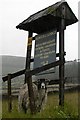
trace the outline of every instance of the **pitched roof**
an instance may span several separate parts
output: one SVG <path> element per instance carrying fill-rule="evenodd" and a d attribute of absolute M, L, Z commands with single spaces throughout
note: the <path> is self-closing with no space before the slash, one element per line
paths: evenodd
<path fill-rule="evenodd" d="M 52 29 L 57 28 L 57 30 L 58 30 L 60 23 L 60 21 L 62 17 L 62 8 L 61 10 L 62 5 L 64 5 L 66 9 L 65 11 L 65 15 L 64 20 L 65 18 L 65 24 L 66 26 L 76 23 L 78 20 L 75 15 L 72 11 L 68 4 L 66 3 L 68 2 L 63 2 L 62 1 L 55 3 L 55 4 L 48 7 L 32 15 L 25 20 L 17 26 L 15 27 L 21 29 L 28 31 L 31 31 L 35 33 L 39 33 L 38 34 L 43 32 L 48 31 Z"/>

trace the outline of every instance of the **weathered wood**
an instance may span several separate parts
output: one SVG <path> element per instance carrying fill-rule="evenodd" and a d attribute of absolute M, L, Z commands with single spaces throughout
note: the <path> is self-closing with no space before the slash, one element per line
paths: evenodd
<path fill-rule="evenodd" d="M 60 57 L 60 53 L 58 53 L 57 52 L 56 57 Z M 66 54 L 66 52 L 63 52 L 64 57 Z"/>
<path fill-rule="evenodd" d="M 24 74 L 25 73 L 25 69 L 11 74 L 9 75 L 11 75 L 11 79 L 19 76 Z M 6 77 L 2 77 L 2 78 L 4 82 L 8 80 L 8 76 L 4 76 Z"/>
<path fill-rule="evenodd" d="M 20 71 L 18 71 L 14 73 L 11 74 L 11 79 L 19 76 L 25 74 L 26 69 Z M 8 76 L 6 76 L 2 77 L 2 78 L 4 82 L 8 80 Z M 59 57 L 61 55 L 58 53 L 57 52 L 56 57 Z M 34 62 L 34 59 L 30 59 L 30 62 Z M 65 55 L 66 55 L 66 52 L 62 53 Z"/>
<path fill-rule="evenodd" d="M 56 62 L 51 63 L 47 65 L 45 65 L 41 67 L 39 67 L 35 69 L 30 71 L 26 71 L 26 77 L 37 74 L 38 73 L 42 72 L 51 68 L 59 65 L 60 64 L 62 63 L 60 61 L 56 61 Z"/>
<path fill-rule="evenodd" d="M 41 67 L 39 67 L 33 70 L 27 71 L 29 70 L 25 70 L 25 69 L 12 74 L 11 75 L 11 79 L 21 75 L 24 74 L 25 74 L 26 71 L 26 75 L 27 77 L 33 75 L 34 75 L 38 73 L 42 72 L 51 68 L 59 65 L 60 64 L 62 63 L 58 60 L 58 61 L 51 63 L 47 65 L 45 65 Z M 8 76 L 6 76 L 2 78 L 4 82 L 8 80 Z"/>
<path fill-rule="evenodd" d="M 66 9 L 66 14 L 64 18 L 66 22 L 65 26 L 66 25 L 67 26 L 77 22 L 78 20 L 75 15 L 72 11 L 68 4 L 65 0 L 60 0 L 60 1 L 40 11 L 39 11 L 36 13 L 28 17 L 28 18 L 18 25 L 16 26 L 17 30 L 18 28 L 21 29 L 28 31 L 30 30 L 30 31 L 32 30 L 33 32 L 38 34 L 43 33 L 45 32 L 53 29 L 56 28 L 59 33 L 59 29 L 60 19 L 61 19 L 63 18 L 61 10 L 62 5 L 64 5 Z"/>
<path fill-rule="evenodd" d="M 30 65 L 31 55 L 32 43 L 32 32 L 29 32 L 28 34 L 28 38 L 27 49 L 26 58 L 26 62 L 25 69 L 30 70 Z M 27 82 L 26 79 L 26 73 L 25 76 L 25 82 L 24 80 L 25 84 Z"/>
<path fill-rule="evenodd" d="M 33 90 L 32 81 L 32 75 L 27 77 L 26 75 L 27 75 L 25 72 L 25 83 L 27 83 L 28 87 L 29 100 L 30 104 L 30 108 L 32 115 L 34 113 L 36 109 L 35 106 L 34 94 Z M 32 32 L 29 31 L 28 34 L 28 38 L 27 51 L 26 59 L 26 63 L 25 70 L 26 68 L 29 72 L 30 68 L 30 64 L 31 56 L 32 42 Z"/>
<path fill-rule="evenodd" d="M 11 112 L 12 108 L 12 104 L 11 91 L 11 74 L 8 74 L 8 111 Z"/>
<path fill-rule="evenodd" d="M 59 80 L 60 78 L 59 87 L 59 105 L 63 106 L 64 104 L 64 63 L 63 60 L 64 62 L 64 53 L 63 55 L 64 51 L 64 36 L 65 22 L 64 18 L 65 14 L 65 8 L 63 5 L 61 9 L 62 11 L 62 13 L 63 17 L 62 15 L 63 19 L 62 17 L 60 26 L 59 37 L 59 55 L 60 53 L 59 59 L 61 62 L 62 63 L 63 63 L 62 65 L 61 63 L 59 66 Z"/>
<path fill-rule="evenodd" d="M 60 83 L 60 79 L 56 79 L 48 81 L 49 86 L 50 85 L 55 84 L 59 84 Z M 64 84 L 66 81 L 67 77 L 64 78 Z"/>
<path fill-rule="evenodd" d="M 31 114 L 34 114 L 36 111 L 35 103 L 34 96 L 35 93 L 33 91 L 32 78 L 32 76 L 27 77 L 26 75 L 27 82 L 28 88 L 29 100 L 30 104 L 30 108 Z"/>

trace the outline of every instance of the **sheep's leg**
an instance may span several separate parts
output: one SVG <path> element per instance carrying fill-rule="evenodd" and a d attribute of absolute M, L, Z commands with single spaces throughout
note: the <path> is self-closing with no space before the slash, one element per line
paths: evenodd
<path fill-rule="evenodd" d="M 43 111 L 45 108 L 45 107 L 47 100 L 47 93 L 45 93 L 44 96 L 43 95 L 40 101 L 40 113 L 42 109 Z"/>
<path fill-rule="evenodd" d="M 20 112 L 22 109 L 22 98 L 19 94 L 18 99 L 18 111 Z"/>
<path fill-rule="evenodd" d="M 28 95 L 29 94 L 25 93 L 22 100 L 22 107 L 25 113 L 26 113 L 29 107 L 29 100 Z"/>
<path fill-rule="evenodd" d="M 45 93 L 45 95 L 42 105 L 42 110 L 44 110 L 46 105 L 47 99 L 47 93 Z"/>

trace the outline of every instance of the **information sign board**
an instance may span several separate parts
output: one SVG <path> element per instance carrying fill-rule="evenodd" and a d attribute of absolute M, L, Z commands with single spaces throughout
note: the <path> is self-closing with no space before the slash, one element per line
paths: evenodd
<path fill-rule="evenodd" d="M 40 67 L 51 63 L 55 61 L 56 61 L 56 43 L 57 31 L 55 30 L 51 31 L 50 31 L 46 33 L 37 35 L 35 38 L 35 47 L 34 62 L 34 69 Z M 48 70 L 41 73 L 40 74 L 47 72 L 45 73 L 47 73 L 52 71 L 53 73 L 54 69 L 55 68 L 52 68 Z"/>

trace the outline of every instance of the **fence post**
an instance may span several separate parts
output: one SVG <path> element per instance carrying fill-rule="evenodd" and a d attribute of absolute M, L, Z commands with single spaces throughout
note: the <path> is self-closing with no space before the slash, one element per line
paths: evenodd
<path fill-rule="evenodd" d="M 11 74 L 8 74 L 8 111 L 11 112 L 12 108 L 12 103 L 11 90 Z"/>

